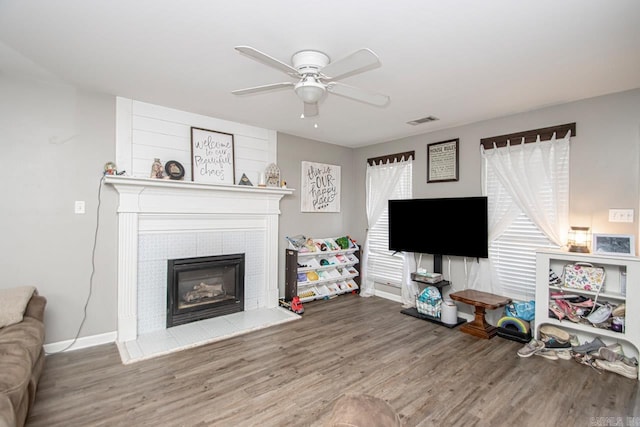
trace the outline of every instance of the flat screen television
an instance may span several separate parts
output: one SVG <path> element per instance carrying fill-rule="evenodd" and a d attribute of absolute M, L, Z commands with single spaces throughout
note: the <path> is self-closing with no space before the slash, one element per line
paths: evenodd
<path fill-rule="evenodd" d="M 441 257 L 442 255 L 478 258 L 488 258 L 488 205 L 486 196 L 474 197 L 434 198 L 392 200 L 388 200 L 389 250 L 429 254 Z"/>

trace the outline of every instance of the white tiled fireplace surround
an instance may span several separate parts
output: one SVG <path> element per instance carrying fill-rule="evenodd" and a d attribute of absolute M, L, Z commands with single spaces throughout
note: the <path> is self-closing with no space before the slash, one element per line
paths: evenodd
<path fill-rule="evenodd" d="M 106 183 L 113 185 L 119 194 L 118 219 L 119 238 L 118 247 L 118 346 L 123 363 L 129 363 L 222 339 L 299 318 L 293 313 L 278 307 L 278 228 L 279 200 L 294 191 L 290 189 L 214 185 L 186 182 L 112 176 L 106 176 Z M 166 328 L 167 260 L 171 259 L 228 254 L 245 253 L 245 311 Z"/>

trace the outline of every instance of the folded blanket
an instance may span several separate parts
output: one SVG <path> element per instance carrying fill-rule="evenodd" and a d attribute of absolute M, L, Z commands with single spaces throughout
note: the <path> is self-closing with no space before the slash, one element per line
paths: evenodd
<path fill-rule="evenodd" d="M 0 328 L 14 324 L 22 321 L 27 304 L 36 290 L 36 288 L 32 286 L 22 286 L 8 289 L 0 289 Z"/>

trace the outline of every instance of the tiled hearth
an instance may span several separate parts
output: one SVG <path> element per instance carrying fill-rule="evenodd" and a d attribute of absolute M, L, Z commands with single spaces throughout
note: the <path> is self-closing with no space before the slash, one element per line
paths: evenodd
<path fill-rule="evenodd" d="M 299 316 L 278 307 L 278 279 L 277 268 L 279 200 L 294 190 L 289 189 L 210 185 L 187 182 L 108 176 L 106 182 L 114 186 L 119 194 L 118 219 L 119 224 L 118 261 L 118 344 L 123 362 L 127 363 L 214 341 L 298 318 Z M 167 259 L 218 255 L 244 252 L 246 258 L 245 271 L 245 311 L 173 327 L 166 329 Z"/>
<path fill-rule="evenodd" d="M 225 339 L 238 335 L 290 321 L 299 319 L 300 316 L 278 307 L 250 310 L 232 314 L 203 320 L 153 332 L 138 335 L 137 339 L 118 344 L 122 361 L 126 364 L 143 360 L 169 353 L 186 349 Z"/>

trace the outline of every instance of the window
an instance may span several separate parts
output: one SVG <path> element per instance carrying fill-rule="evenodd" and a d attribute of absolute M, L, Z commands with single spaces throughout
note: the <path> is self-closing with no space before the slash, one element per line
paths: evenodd
<path fill-rule="evenodd" d="M 535 251 L 539 248 L 559 248 L 553 244 L 525 214 L 521 212 L 508 228 L 496 239 L 489 244 L 489 253 L 505 294 L 515 299 L 526 301 L 535 299 L 535 288 L 536 262 Z"/>
<path fill-rule="evenodd" d="M 530 300 L 535 298 L 536 248 L 558 248 L 563 245 L 567 230 L 569 178 L 569 134 L 564 139 L 541 142 L 522 144 L 516 147 L 510 146 L 483 151 L 484 185 L 489 204 L 490 235 L 489 256 L 494 275 L 499 281 L 499 288 L 507 296 L 520 300 Z"/>
<path fill-rule="evenodd" d="M 376 201 L 382 206 L 382 211 L 377 221 L 368 229 L 368 244 L 369 252 L 367 256 L 367 275 L 370 280 L 397 287 L 401 287 L 403 258 L 401 254 L 394 255 L 388 248 L 388 215 L 387 200 L 392 199 L 406 199 L 412 197 L 412 161 L 382 164 L 368 168 L 367 202 Z M 397 179 L 395 185 L 389 189 L 388 197 L 384 197 L 385 190 L 379 183 L 384 182 L 389 182 L 389 176 L 397 174 Z"/>

